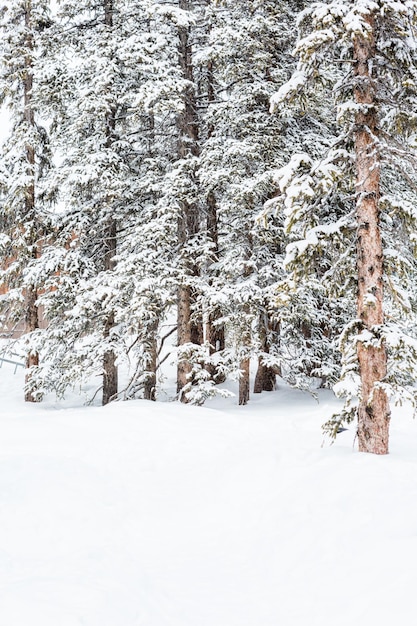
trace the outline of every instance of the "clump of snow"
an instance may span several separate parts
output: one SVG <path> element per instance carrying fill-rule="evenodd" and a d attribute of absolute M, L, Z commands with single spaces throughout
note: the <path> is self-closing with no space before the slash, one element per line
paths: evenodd
<path fill-rule="evenodd" d="M 298 90 L 304 86 L 307 80 L 307 75 L 305 70 L 301 69 L 294 72 L 291 77 L 290 80 L 283 84 L 277 92 L 271 96 L 270 103 L 270 112 L 274 113 L 285 100 L 286 99 L 291 96 L 298 92 Z"/>

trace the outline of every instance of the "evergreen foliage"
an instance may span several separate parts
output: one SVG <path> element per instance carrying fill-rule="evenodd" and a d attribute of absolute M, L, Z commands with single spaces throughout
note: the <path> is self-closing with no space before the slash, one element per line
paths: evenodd
<path fill-rule="evenodd" d="M 41 123 L 42 113 L 38 98 L 40 87 L 38 79 L 39 56 L 43 54 L 42 33 L 52 25 L 48 3 L 44 0 L 19 0 L 15 2 L 3 2 L 0 8 L 1 21 L 0 26 L 1 39 L 0 52 L 0 82 L 1 102 L 9 115 L 11 130 L 2 147 L 1 176 L 1 198 L 0 221 L 2 228 L 0 251 L 1 265 L 0 280 L 4 286 L 0 306 L 2 317 L 12 328 L 19 324 L 29 333 L 35 332 L 39 325 L 38 293 L 42 287 L 42 278 L 35 270 L 37 259 L 41 254 L 43 242 L 49 237 L 50 227 L 48 194 L 44 184 L 45 175 L 51 164 L 48 135 Z M 28 335 L 25 350 L 27 367 L 37 368 L 39 356 Z M 28 373 L 25 397 L 29 402 L 37 399 L 30 389 L 30 377 Z"/>
<path fill-rule="evenodd" d="M 26 318 L 25 351 L 37 357 L 28 363 L 27 393 L 37 399 L 50 390 L 63 395 L 69 386 L 100 376 L 104 403 L 117 398 L 156 398 L 161 391 L 158 368 L 164 359 L 175 359 L 178 373 L 177 398 L 201 405 L 211 395 L 228 393 L 219 384 L 227 378 L 240 379 L 239 403 L 249 400 L 249 364 L 258 360 L 255 392 L 273 389 L 277 374 L 298 388 L 332 387 L 346 398 L 345 408 L 326 429 L 332 433 L 355 416 L 361 394 L 357 346 L 387 346 L 387 374 L 379 384 L 391 397 L 415 401 L 416 335 L 416 63 L 415 32 L 417 3 L 388 0 L 309 1 L 209 0 L 62 0 L 51 8 L 47 0 L 2 0 L 1 9 L 0 78 L 1 103 L 11 117 L 10 137 L 3 142 L 0 172 L 2 322 L 7 329 Z M 357 121 L 373 113 L 379 123 L 372 139 L 380 174 L 380 223 L 384 252 L 384 323 L 365 328 L 355 311 L 357 283 Z M 357 77 L 357 41 L 368 42 L 376 34 L 369 84 Z M 361 102 L 358 93 L 372 82 L 373 104 Z M 128 366 L 128 380 L 117 382 L 119 364 Z M 177 346 L 167 350 L 168 337 L 176 333 Z M 44 315 L 46 328 L 39 328 L 38 311 Z M 366 306 L 374 306 L 370 292 Z"/>
<path fill-rule="evenodd" d="M 355 251 L 356 239 L 355 204 L 359 201 L 355 185 L 355 135 L 358 131 L 358 115 L 366 116 L 374 105 L 360 104 L 354 95 L 366 87 L 355 72 L 354 45 L 359 40 L 366 41 L 375 32 L 375 48 L 370 69 L 378 126 L 377 132 L 372 139 L 375 153 L 380 163 L 380 227 L 383 235 L 386 320 L 384 324 L 366 330 L 360 320 L 348 319 L 340 341 L 343 357 L 342 379 L 337 386 L 337 393 L 346 397 L 345 409 L 326 427 L 333 435 L 344 420 L 351 421 L 356 415 L 361 391 L 357 361 L 355 357 L 357 346 L 387 345 L 388 351 L 388 373 L 379 384 L 398 401 L 416 396 L 412 386 L 415 368 L 414 340 L 415 292 L 411 284 L 415 276 L 414 235 L 415 229 L 415 212 L 409 208 L 415 205 L 415 156 L 414 145 L 416 98 L 416 54 L 415 43 L 416 3 L 351 1 L 347 2 L 315 3 L 302 12 L 298 20 L 300 35 L 296 50 L 299 61 L 291 80 L 281 87 L 273 99 L 275 107 L 284 100 L 301 97 L 310 101 L 319 95 L 334 102 L 334 120 L 340 125 L 337 135 L 325 154 L 318 159 L 307 155 L 296 155 L 278 178 L 284 195 L 289 230 L 300 235 L 289 248 L 287 261 L 303 278 L 307 275 L 305 268 L 311 268 L 317 276 L 317 254 L 323 266 L 323 247 L 328 260 L 321 283 L 325 284 L 330 278 L 331 290 L 343 286 L 339 299 L 347 296 L 348 300 L 355 301 Z M 373 306 L 373 294 L 369 293 L 367 306 Z"/>

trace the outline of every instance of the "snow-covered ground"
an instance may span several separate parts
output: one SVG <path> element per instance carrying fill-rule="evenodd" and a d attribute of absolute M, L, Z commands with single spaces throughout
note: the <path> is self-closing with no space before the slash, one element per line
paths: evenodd
<path fill-rule="evenodd" d="M 416 614 L 417 544 L 417 425 L 406 410 L 396 411 L 392 421 L 391 454 L 384 458 L 358 454 L 354 448 L 354 428 L 342 434 L 333 446 L 323 445 L 321 426 L 336 405 L 330 393 L 321 394 L 319 404 L 309 396 L 280 386 L 276 392 L 255 397 L 247 407 L 238 408 L 235 400 L 217 400 L 200 409 L 175 403 L 123 402 L 104 407 L 83 407 L 75 396 L 61 405 L 50 400 L 41 405 L 25 405 L 22 399 L 22 368 L 14 375 L 12 365 L 4 364 L 0 371 L 0 625 L 5 626 L 369 626 L 384 624 L 411 625 Z"/>

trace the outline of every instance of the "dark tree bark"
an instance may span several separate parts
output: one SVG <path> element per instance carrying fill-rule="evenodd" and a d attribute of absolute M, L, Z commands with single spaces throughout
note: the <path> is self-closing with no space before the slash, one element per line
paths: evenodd
<path fill-rule="evenodd" d="M 370 29 L 368 38 L 359 35 L 354 39 L 355 77 L 355 85 L 354 94 L 356 103 L 363 106 L 362 110 L 355 115 L 355 139 L 357 214 L 358 231 L 357 236 L 357 261 L 358 283 L 357 313 L 364 329 L 373 331 L 374 327 L 383 324 L 383 252 L 379 219 L 380 171 L 380 164 L 376 139 L 378 132 L 377 109 L 374 80 L 372 76 L 372 62 L 375 56 L 375 44 L 376 32 L 374 16 L 371 14 L 367 19 Z M 361 383 L 361 394 L 358 412 L 358 439 L 360 451 L 378 454 L 388 454 L 390 410 L 387 394 L 379 385 L 387 374 L 387 358 L 385 344 L 381 341 L 376 346 L 358 342 L 357 350 Z"/>

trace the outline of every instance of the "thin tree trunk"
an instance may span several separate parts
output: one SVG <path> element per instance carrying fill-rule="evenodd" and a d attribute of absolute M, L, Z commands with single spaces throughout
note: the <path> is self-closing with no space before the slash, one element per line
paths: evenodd
<path fill-rule="evenodd" d="M 39 323 L 38 308 L 36 304 L 37 296 L 37 291 L 29 286 L 26 291 L 25 297 L 26 303 L 25 332 L 29 333 L 39 328 Z M 27 389 L 25 392 L 25 401 L 30 402 L 36 402 L 37 399 L 30 387 L 30 382 L 31 378 L 30 367 L 39 365 L 39 353 L 30 351 L 26 356 L 26 364 L 27 372 L 25 378 L 25 385 Z"/>
<path fill-rule="evenodd" d="M 146 356 L 144 366 L 144 399 L 152 401 L 156 400 L 157 365 L 158 361 L 158 347 L 157 342 L 159 323 L 159 317 L 157 316 L 147 326 L 147 338 L 145 339 L 144 346 Z"/>
<path fill-rule="evenodd" d="M 103 356 L 103 381 L 102 404 L 105 405 L 115 398 L 118 392 L 118 369 L 116 363 L 116 356 L 113 349 L 108 349 Z M 114 220 L 110 218 L 105 237 L 104 245 L 106 246 L 104 263 L 105 271 L 112 271 L 114 268 L 114 259 L 116 252 L 116 242 L 117 228 Z M 115 322 L 115 316 L 113 311 L 107 315 L 104 323 L 103 334 L 105 342 L 111 334 L 111 330 L 114 326 Z"/>
<path fill-rule="evenodd" d="M 275 390 L 276 376 L 274 369 L 264 364 L 263 357 L 259 355 L 258 360 L 258 366 L 254 384 L 254 393 L 260 393 L 263 391 L 271 391 Z M 270 349 L 268 331 L 271 325 L 268 318 L 267 314 L 261 316 L 259 323 L 259 331 L 261 343 L 261 348 L 264 353 L 268 354 Z"/>
<path fill-rule="evenodd" d="M 191 326 L 191 342 L 197 345 L 202 345 L 204 341 L 204 329 L 201 315 L 199 311 L 197 316 L 191 314 L 190 324 Z M 196 293 L 194 289 L 190 289 L 190 303 L 191 305 L 196 302 Z M 196 272 L 193 274 L 196 275 Z"/>
<path fill-rule="evenodd" d="M 357 36 L 354 42 L 354 57 L 356 61 L 354 94 L 356 103 L 363 106 L 363 110 L 355 115 L 355 139 L 357 211 L 358 232 L 357 237 L 357 261 L 358 285 L 357 314 L 365 329 L 373 331 L 374 327 L 383 324 L 383 252 L 379 219 L 380 165 L 377 145 L 375 140 L 378 131 L 375 92 L 372 76 L 372 61 L 375 55 L 375 22 L 372 14 L 367 20 L 371 30 L 368 38 Z M 387 358 L 385 345 L 381 340 L 376 346 L 358 342 L 357 350 L 361 383 L 361 395 L 358 413 L 358 439 L 360 451 L 381 454 L 388 454 L 390 410 L 387 394 L 379 385 L 387 374 Z"/>
<path fill-rule="evenodd" d="M 305 340 L 305 344 L 307 352 L 311 349 L 312 345 L 312 328 L 311 323 L 307 320 L 302 320 L 300 327 L 301 332 Z M 320 367 L 320 363 L 317 361 L 307 361 L 304 366 L 304 372 L 307 376 L 312 377 L 314 371 Z M 323 383 L 323 380 L 320 381 L 320 387 Z"/>
<path fill-rule="evenodd" d="M 250 356 L 246 356 L 241 359 L 239 366 L 240 371 L 239 384 L 239 396 L 238 401 L 239 405 L 246 405 L 250 398 L 250 363 L 251 361 Z M 252 336 L 251 329 L 246 320 L 244 319 L 240 341 L 241 346 L 244 352 L 248 352 L 250 351 Z M 243 314 L 244 318 L 250 314 L 250 310 L 248 305 L 243 305 Z"/>
<path fill-rule="evenodd" d="M 109 350 L 104 353 L 103 360 L 103 383 L 102 404 L 105 405 L 116 397 L 118 392 L 118 370 L 116 364 L 116 356 L 113 350 Z M 107 318 L 104 328 L 103 335 L 105 341 L 110 335 L 111 329 L 114 325 L 114 315 L 110 314 Z"/>
<path fill-rule="evenodd" d="M 224 325 L 219 325 L 215 323 L 222 315 L 220 309 L 215 310 L 210 312 L 206 325 L 206 340 L 209 345 L 209 350 L 210 356 L 217 352 L 223 351 L 225 348 L 225 330 Z M 224 382 L 226 378 L 224 374 L 219 371 L 218 367 L 209 363 L 207 363 L 205 367 L 210 374 L 214 382 L 217 384 Z"/>
<path fill-rule="evenodd" d="M 103 358 L 103 383 L 102 404 L 105 405 L 115 398 L 118 392 L 118 369 L 116 363 L 116 355 L 112 349 L 105 351 Z M 114 268 L 114 259 L 116 252 L 116 240 L 117 230 L 115 221 L 110 217 L 106 230 L 104 245 L 106 246 L 104 260 L 104 265 L 105 271 L 112 271 Z M 103 335 L 104 340 L 108 340 L 115 322 L 114 312 L 110 312 L 107 317 L 104 324 Z"/>
<path fill-rule="evenodd" d="M 245 358 L 241 360 L 240 365 L 241 374 L 239 380 L 239 405 L 245 405 L 248 403 L 250 396 L 250 358 Z M 244 337 L 245 344 L 248 343 L 250 344 L 250 333 L 249 333 L 246 341 Z"/>
<path fill-rule="evenodd" d="M 221 318 L 222 314 L 221 309 L 217 308 L 210 312 L 206 324 L 206 339 L 209 344 L 210 355 L 225 349 L 225 326 L 214 323 Z M 219 254 L 218 231 L 217 205 L 214 192 L 209 192 L 207 199 L 207 229 L 208 237 L 214 246 L 211 255 L 211 262 L 214 263 L 218 262 Z M 217 383 L 224 382 L 225 376 L 219 373 L 218 368 L 210 364 L 206 364 L 206 368 L 209 372 L 213 380 Z M 209 90 L 209 97 L 214 97 L 214 93 L 212 96 L 212 86 Z"/>
<path fill-rule="evenodd" d="M 191 325 L 190 321 L 191 317 L 191 288 L 187 285 L 180 285 L 178 289 L 177 312 L 177 329 L 178 345 L 180 346 L 191 342 Z M 177 366 L 177 392 L 183 402 L 186 402 L 186 398 L 181 395 L 181 391 L 189 381 L 189 376 L 191 372 L 191 367 L 189 362 L 184 359 L 179 359 Z"/>
<path fill-rule="evenodd" d="M 250 397 L 250 356 L 244 356 L 240 362 L 239 368 L 241 372 L 239 380 L 239 405 L 246 405 Z M 248 320 L 250 315 L 250 307 L 247 303 L 242 306 L 243 311 L 243 321 L 240 342 L 243 352 L 249 354 L 252 340 L 252 336 L 250 324 Z M 246 256 L 246 261 L 249 261 L 252 255 L 253 245 L 252 235 L 248 233 Z M 243 273 L 244 278 L 246 278 L 251 274 L 252 270 L 245 262 Z"/>
<path fill-rule="evenodd" d="M 117 396 L 118 390 L 118 369 L 116 363 L 116 356 L 113 350 L 107 350 L 103 357 L 103 383 L 102 404 L 105 405 Z M 113 271 L 115 264 L 114 258 L 116 254 L 117 236 L 117 225 L 115 220 L 109 216 L 105 229 L 104 240 L 104 267 L 105 271 Z M 106 123 L 106 147 L 110 148 L 114 138 L 116 122 L 115 121 L 116 110 L 113 106 L 107 116 Z M 113 10 L 114 12 L 113 0 L 104 0 L 104 10 L 105 24 L 109 29 L 113 29 Z M 115 317 L 113 311 L 107 317 L 104 324 L 103 336 L 105 340 L 110 336 L 111 330 L 115 323 Z M 111 205 L 111 199 L 107 204 Z"/>
<path fill-rule="evenodd" d="M 223 315 L 219 307 L 209 313 L 206 325 L 206 339 L 209 345 L 209 349 L 210 355 L 225 349 L 225 330 L 224 325 L 215 324 Z M 212 243 L 213 247 L 210 259 L 210 263 L 217 263 L 219 259 L 218 215 L 216 198 L 214 192 L 210 191 L 208 195 L 206 204 L 207 208 L 207 234 L 209 239 Z M 207 65 L 207 100 L 209 104 L 215 102 L 214 73 L 214 65 L 211 59 Z M 225 381 L 226 376 L 220 373 L 217 367 L 207 363 L 206 368 L 210 374 L 215 383 L 219 384 Z M 209 124 L 207 132 L 208 138 L 212 137 L 215 129 L 213 124 Z M 217 275 L 218 271 L 214 273 Z"/>
<path fill-rule="evenodd" d="M 24 99 L 24 119 L 28 128 L 34 129 L 35 123 L 34 112 L 32 104 L 33 76 L 33 38 L 31 33 L 32 23 L 32 0 L 25 0 L 25 25 L 27 32 L 25 44 L 27 52 L 25 59 L 25 69 L 23 81 Z M 36 258 L 38 253 L 37 244 L 35 194 L 35 150 L 33 145 L 26 144 L 26 156 L 28 181 L 25 191 L 25 221 L 31 225 L 27 243 L 31 250 L 32 257 Z M 39 327 L 39 317 L 37 303 L 37 289 L 33 286 L 28 286 L 25 291 L 25 333 L 31 333 Z M 25 377 L 26 386 L 29 385 L 31 376 L 29 368 L 39 364 L 39 354 L 31 351 L 26 355 L 26 366 L 28 370 Z M 32 402 L 37 401 L 32 390 L 25 391 L 25 401 Z"/>
<path fill-rule="evenodd" d="M 157 320 L 150 330 L 150 335 L 145 348 L 148 354 L 145 365 L 144 372 L 145 379 L 144 384 L 144 399 L 152 401 L 156 401 L 156 382 L 157 360 L 157 333 L 158 323 Z"/>

